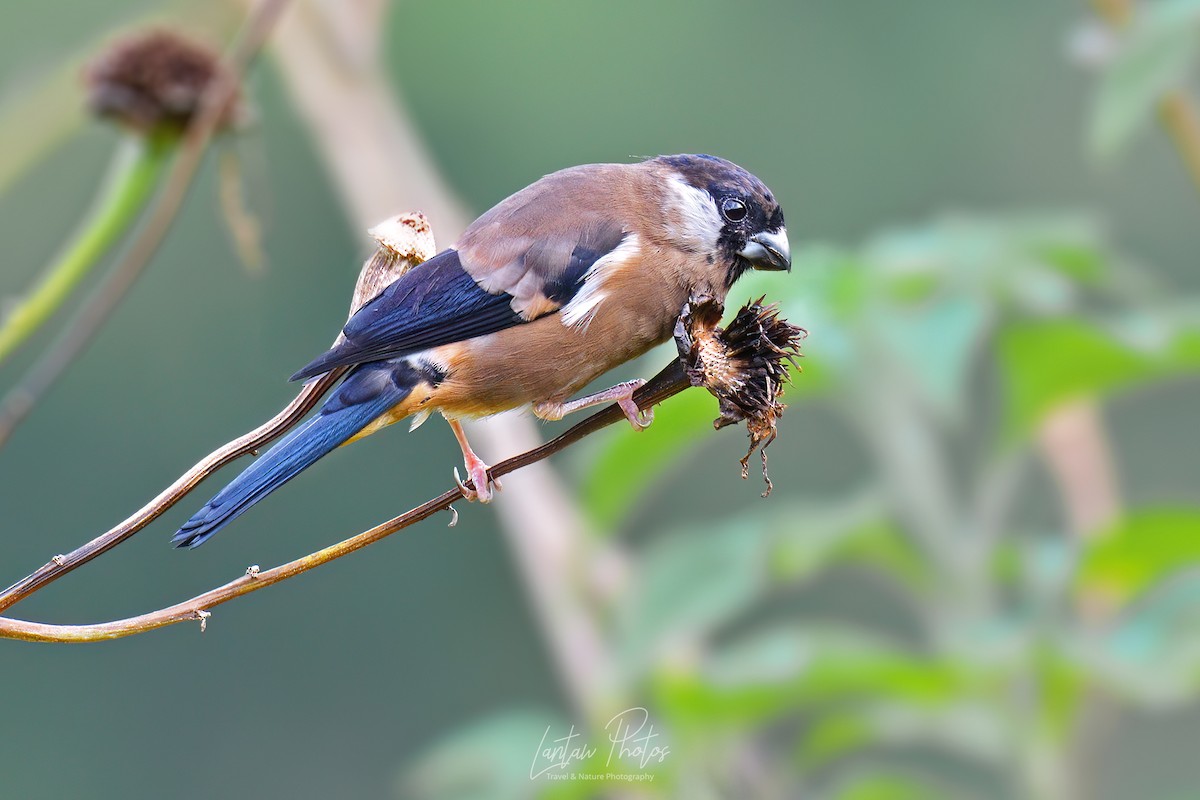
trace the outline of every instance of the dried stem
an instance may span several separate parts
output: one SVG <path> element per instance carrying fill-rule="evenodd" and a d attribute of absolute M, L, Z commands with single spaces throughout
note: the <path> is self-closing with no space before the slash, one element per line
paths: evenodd
<path fill-rule="evenodd" d="M 1119 484 L 1110 443 L 1096 400 L 1086 399 L 1063 405 L 1045 418 L 1037 430 L 1037 443 L 1062 495 L 1070 531 L 1080 538 L 1089 538 L 1098 535 L 1119 515 L 1121 504 Z"/>
<path fill-rule="evenodd" d="M 294 400 L 269 421 L 212 452 L 136 513 L 107 532 L 68 554 L 57 556 L 38 570 L 0 593 L 0 611 L 10 607 L 39 589 L 122 542 L 147 525 L 184 497 L 206 477 L 243 454 L 255 451 L 293 427 L 350 368 L 338 368 L 306 384 Z M 436 251 L 433 234 L 424 215 L 410 213 L 399 215 L 384 221 L 369 231 L 380 245 L 377 250 L 363 265 L 350 303 L 350 316 L 406 271 L 432 256 Z M 335 343 L 343 338 L 340 332 Z"/>
<path fill-rule="evenodd" d="M 736 416 L 745 420 L 753 441 L 761 440 L 768 429 L 772 439 L 783 407 L 777 400 L 789 375 L 781 362 L 798 358 L 804 331 L 780 318 L 776 307 L 754 302 L 745 306 L 725 329 L 717 327 L 722 306 L 711 298 L 692 298 L 684 309 L 675 333 L 680 355 L 633 395 L 639 409 L 649 409 L 690 386 L 703 386 L 718 398 L 723 413 L 717 424 L 730 421 L 729 409 L 738 408 Z M 49 625 L 0 617 L 0 637 L 37 641 L 92 641 L 123 637 L 191 619 L 205 624 L 211 607 L 301 573 L 366 546 L 442 510 L 451 509 L 452 502 L 474 494 L 470 482 L 446 492 L 392 520 L 328 548 L 264 572 L 252 566 L 242 578 L 174 606 L 129 619 L 91 625 Z M 591 415 L 553 440 L 500 463 L 490 470 L 489 481 L 540 461 L 604 427 L 625 418 L 625 412 L 615 403 Z M 100 546 L 112 547 L 120 539 L 102 539 Z M 363 270 L 370 270 L 379 260 L 372 258 Z M 692 313 L 699 308 L 711 313 Z"/>
<path fill-rule="evenodd" d="M 1159 102 L 1159 114 L 1161 123 L 1169 134 L 1186 166 L 1194 184 L 1200 189 L 1200 113 L 1191 97 L 1181 91 L 1172 91 Z"/>
<path fill-rule="evenodd" d="M 0 612 L 8 608 L 40 589 L 119 544 L 143 528 L 174 505 L 211 474 L 244 454 L 253 452 L 281 435 L 297 423 L 344 374 L 347 369 L 339 368 L 306 385 L 292 402 L 271 420 L 217 449 L 200 461 L 141 509 L 108 531 L 67 554 L 57 556 L 33 573 L 0 593 Z"/>
<path fill-rule="evenodd" d="M 116 621 L 86 625 L 54 625 L 0 617 L 0 638 L 47 642 L 87 642 L 120 638 L 187 621 L 199 621 L 204 625 L 213 607 L 295 576 L 353 552 L 449 508 L 464 496 L 456 487 L 391 520 L 332 546 L 266 571 L 251 569 L 242 577 L 183 602 L 151 613 Z M 496 478 L 543 460 L 580 440 L 590 434 L 625 418 L 622 409 L 612 404 L 588 417 L 551 441 L 496 465 L 490 471 L 491 477 Z M 676 359 L 637 392 L 633 398 L 640 408 L 647 409 L 690 387 L 691 383 L 682 362 Z"/>
<path fill-rule="evenodd" d="M 65 333 L 0 404 L 0 447 L 68 367 L 87 347 L 105 322 L 124 297 L 158 248 L 175 218 L 193 181 L 211 138 L 224 118 L 229 104 L 237 94 L 240 78 L 265 41 L 288 0 L 260 0 L 249 14 L 246 22 L 225 59 L 226 69 L 219 72 L 204 92 L 199 113 L 187 128 L 178 153 L 150 210 L 146 221 L 123 258 L 84 305 Z"/>

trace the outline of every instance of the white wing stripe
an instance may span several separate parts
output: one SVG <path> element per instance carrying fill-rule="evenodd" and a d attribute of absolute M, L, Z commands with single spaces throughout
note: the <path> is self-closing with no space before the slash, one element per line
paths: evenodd
<path fill-rule="evenodd" d="M 630 233 L 625 236 L 617 247 L 594 262 L 584 276 L 583 285 L 567 305 L 561 309 L 561 322 L 568 327 L 578 326 L 586 327 L 607 295 L 604 289 L 605 278 L 618 266 L 636 256 L 640 251 L 639 237 L 634 233 Z"/>

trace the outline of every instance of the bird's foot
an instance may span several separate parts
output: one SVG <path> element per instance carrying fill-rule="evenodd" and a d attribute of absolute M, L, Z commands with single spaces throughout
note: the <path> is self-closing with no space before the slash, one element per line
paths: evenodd
<path fill-rule="evenodd" d="M 491 487 L 498 491 L 502 489 L 502 483 L 497 479 L 488 479 L 489 466 L 474 453 L 468 442 L 461 424 L 457 419 L 447 418 L 463 453 L 465 467 L 472 486 L 468 487 L 460 477 L 457 468 L 454 469 L 455 480 L 464 498 L 471 502 L 478 500 L 483 503 L 489 503 L 494 494 Z"/>
<path fill-rule="evenodd" d="M 564 403 L 552 402 L 537 403 L 533 407 L 534 414 L 544 420 L 559 420 L 569 413 L 594 406 L 615 401 L 624 413 L 633 428 L 638 431 L 644 430 L 652 423 L 654 415 L 652 409 L 641 410 L 633 399 L 633 394 L 647 382 L 643 379 L 637 379 L 616 385 L 606 390 Z"/>
<path fill-rule="evenodd" d="M 470 487 L 461 479 L 457 467 L 454 468 L 455 481 L 464 497 L 469 502 L 479 501 L 486 504 L 490 502 L 494 495 L 493 487 L 496 492 L 503 488 L 499 479 L 489 479 L 488 472 L 490 467 L 480 459 L 476 458 L 472 459 L 469 458 L 465 460 L 465 465 L 471 485 Z"/>
<path fill-rule="evenodd" d="M 632 427 L 637 431 L 643 431 L 652 424 L 654 417 L 654 408 L 640 409 L 632 397 L 633 392 L 644 384 L 645 380 L 639 380 L 636 387 L 630 391 L 629 396 L 618 399 L 618 403 Z"/>

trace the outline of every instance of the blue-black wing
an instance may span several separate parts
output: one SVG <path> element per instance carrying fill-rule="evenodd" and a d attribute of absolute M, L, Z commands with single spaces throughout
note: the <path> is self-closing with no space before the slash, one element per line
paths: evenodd
<path fill-rule="evenodd" d="M 575 296 L 595 262 L 616 248 L 625 236 L 620 226 L 611 224 L 588 224 L 572 230 L 554 229 L 550 235 L 535 238 L 529 235 L 488 238 L 466 234 L 463 252 L 449 248 L 404 274 L 354 314 L 343 329 L 346 339 L 292 376 L 292 380 L 306 379 L 338 367 L 409 355 L 425 349 L 492 333 L 558 311 Z M 504 203 L 480 221 L 504 208 Z"/>

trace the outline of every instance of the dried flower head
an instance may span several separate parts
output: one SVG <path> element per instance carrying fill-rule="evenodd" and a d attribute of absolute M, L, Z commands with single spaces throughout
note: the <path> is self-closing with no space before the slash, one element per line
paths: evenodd
<path fill-rule="evenodd" d="M 84 75 L 89 107 L 96 115 L 113 119 L 143 134 L 164 131 L 181 132 L 199 111 L 204 92 L 217 76 L 228 80 L 218 55 L 208 47 L 169 31 L 153 30 L 118 41 L 85 67 Z M 243 112 L 239 97 L 234 96 L 227 106 L 221 123 L 223 127 L 235 125 Z"/>
<path fill-rule="evenodd" d="M 359 275 L 352 300 L 351 317 L 359 309 L 411 268 L 431 258 L 436 252 L 435 238 L 428 220 L 422 212 L 408 212 L 386 219 L 367 231 L 377 243 L 377 249 L 365 262 Z"/>
<path fill-rule="evenodd" d="M 750 440 L 748 452 L 741 461 L 743 478 L 747 478 L 749 458 L 760 449 L 766 488 L 763 497 L 770 495 L 772 484 L 768 476 L 766 449 L 777 436 L 777 422 L 786 407 L 779 400 L 789 376 L 784 360 L 791 362 L 799 371 L 800 344 L 808 332 L 782 319 L 775 304 L 764 306 L 762 297 L 742 307 L 724 330 L 718 326 L 725 308 L 715 299 L 706 296 L 691 298 L 675 328 L 675 338 L 691 384 L 704 387 L 719 400 L 720 416 L 713 422 L 716 430 L 745 419 Z"/>
<path fill-rule="evenodd" d="M 367 231 L 377 243 L 377 249 L 364 263 L 359 274 L 352 298 L 349 316 L 353 316 L 360 308 L 373 299 L 385 288 L 409 270 L 432 257 L 437 251 L 431 226 L 422 212 L 408 212 L 386 219 Z M 344 341 L 344 333 L 339 333 L 334 345 Z"/>

